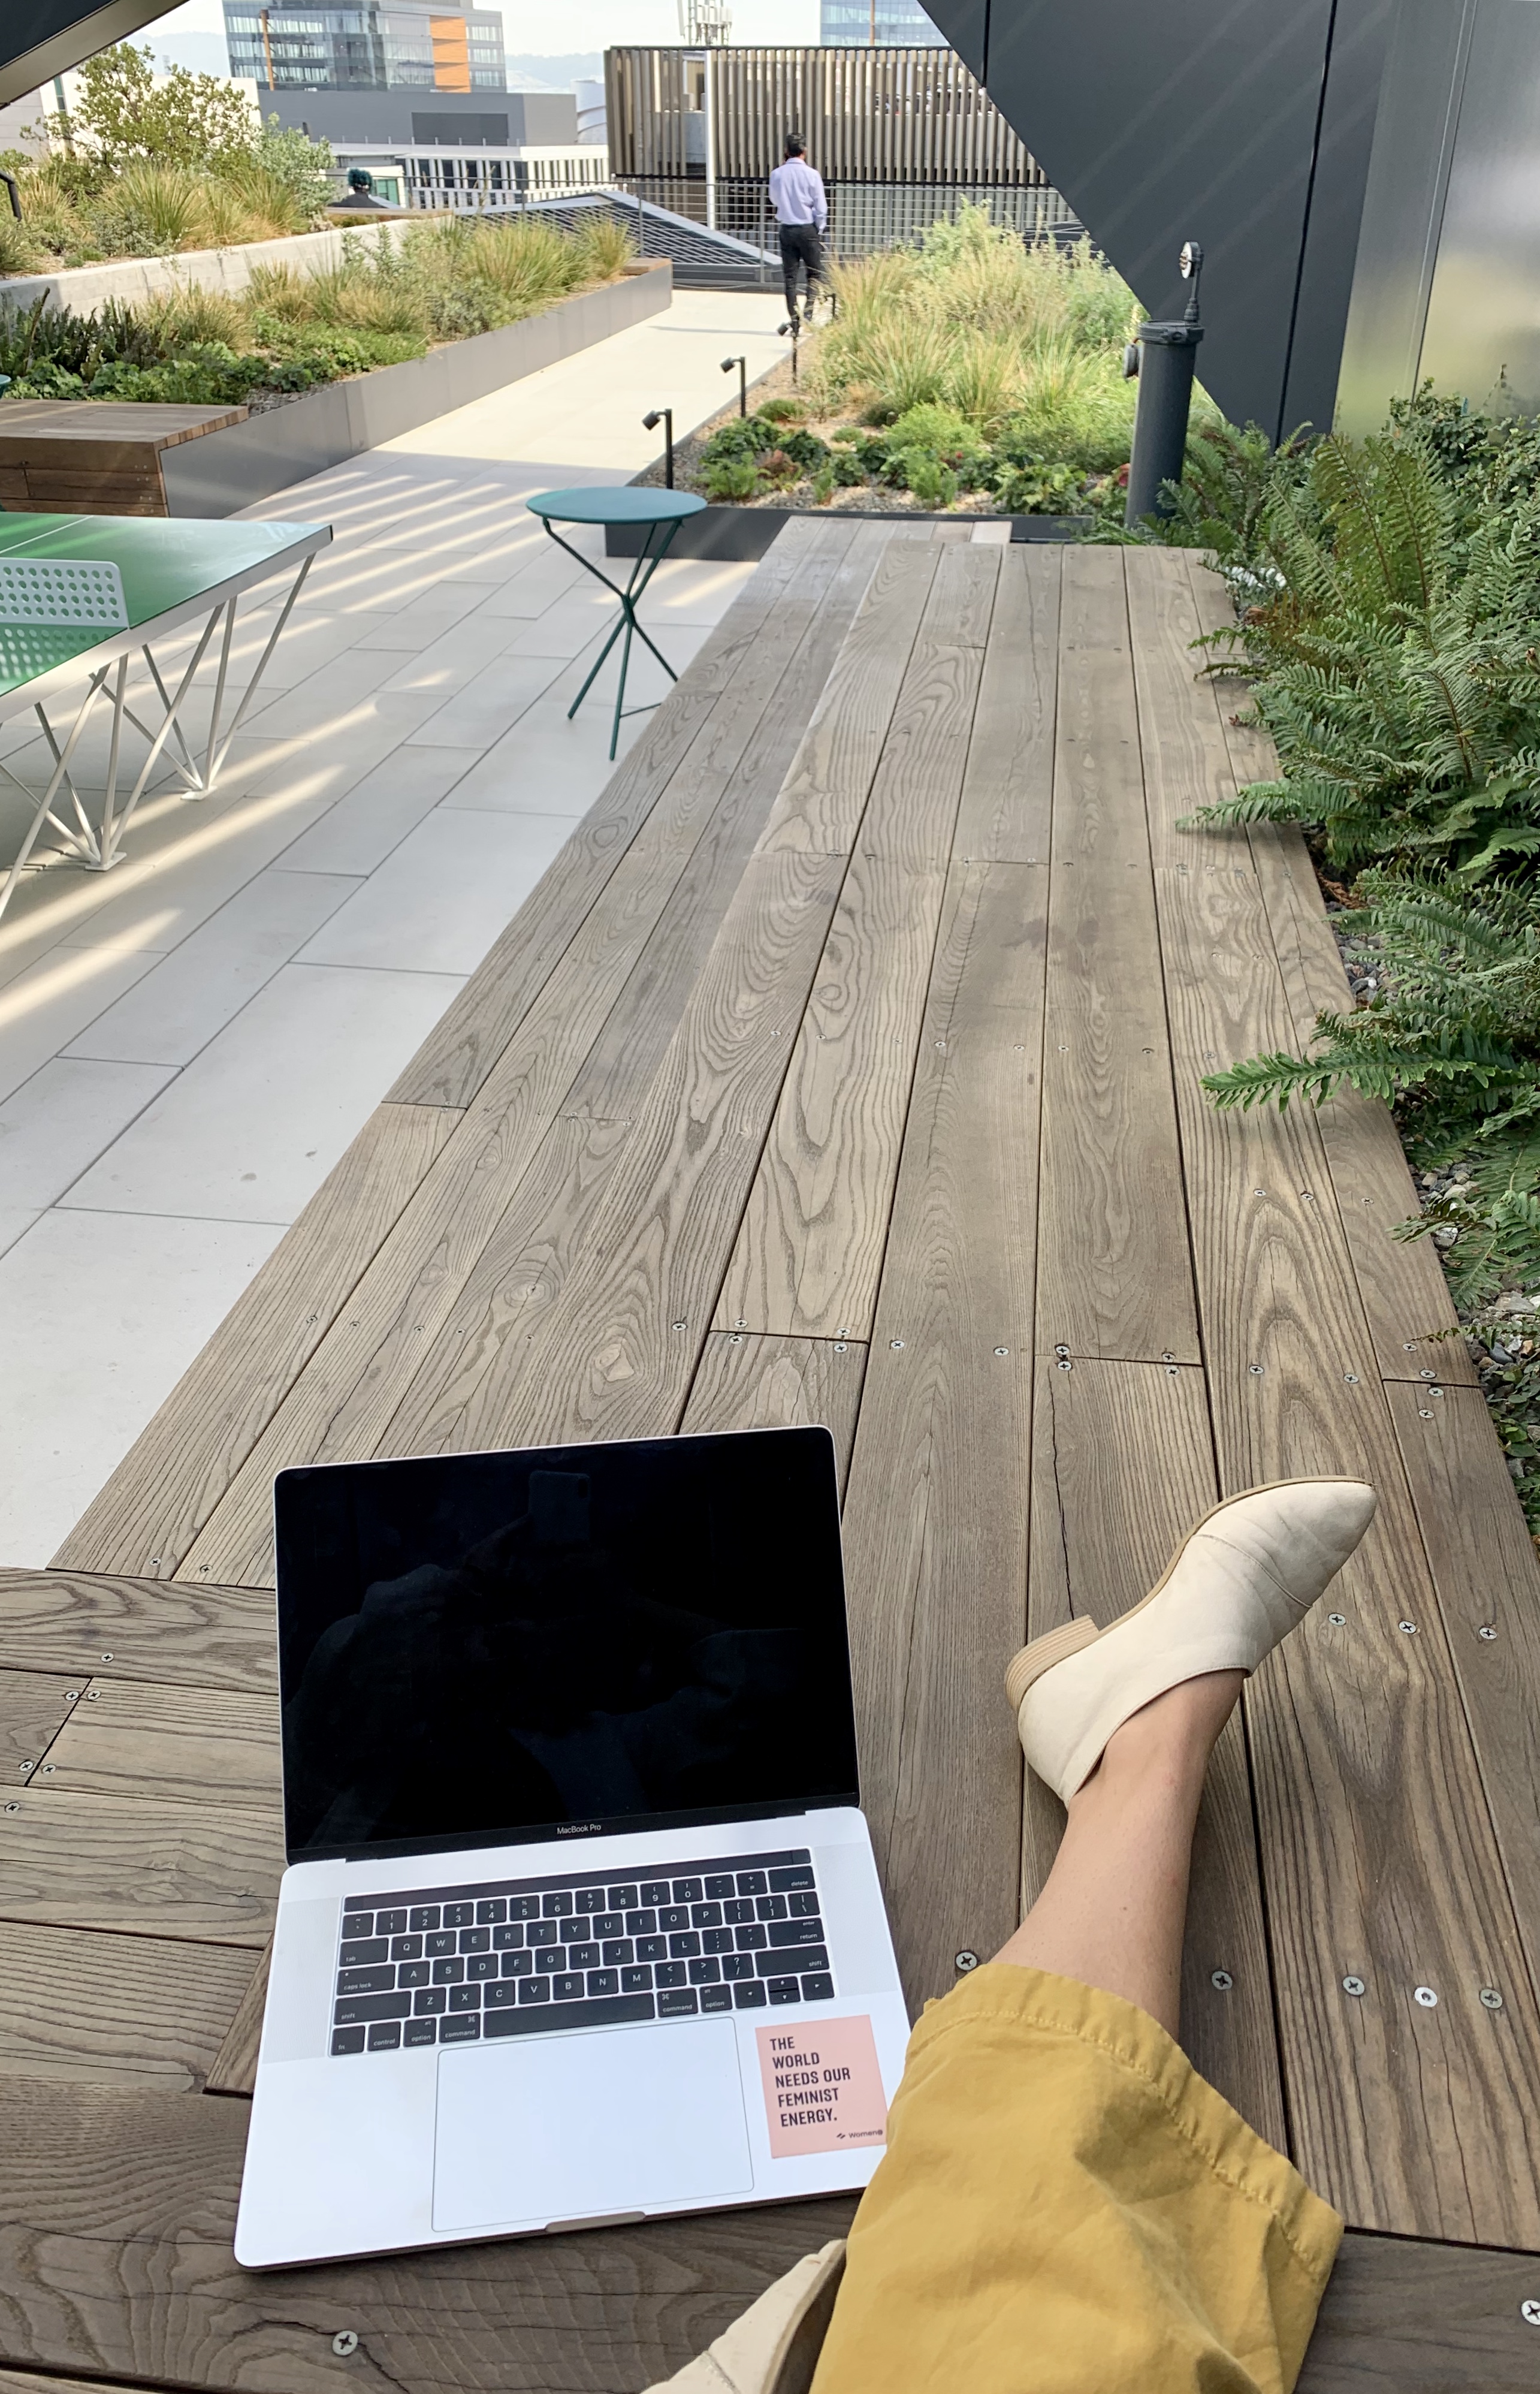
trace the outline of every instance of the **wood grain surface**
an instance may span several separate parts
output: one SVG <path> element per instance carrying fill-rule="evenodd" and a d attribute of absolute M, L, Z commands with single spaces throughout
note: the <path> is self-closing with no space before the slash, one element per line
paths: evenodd
<path fill-rule="evenodd" d="M 253 1968 L 248 1954 L 245 1959 L 248 1973 L 241 1996 L 206 2073 L 203 2090 L 209 2094 L 248 2097 L 254 2093 L 270 1966 L 272 1946 L 270 1938 Z"/>
<path fill-rule="evenodd" d="M 0 1919 L 0 2109 L 6 2105 L 17 2076 L 183 2091 L 200 2088 L 228 2031 L 251 1973 L 251 1954 L 236 1948 L 137 1935 L 111 1935 Z"/>
<path fill-rule="evenodd" d="M 1052 545 L 1023 544 L 1002 549 L 996 599 L 979 688 L 953 847 L 958 860 L 1048 864 L 1051 834 L 1062 549 Z"/>
<path fill-rule="evenodd" d="M 1298 1113 L 1219 1114 L 1199 1086 L 1207 1062 L 1284 1045 L 1286 1004 L 1258 884 L 1248 863 L 1222 869 L 1162 868 L 1156 879 L 1189 1205 L 1221 1485 L 1225 1493 L 1301 1472 L 1356 1472 L 1379 1492 L 1379 1517 L 1334 1591 L 1341 1627 L 1318 1611 L 1249 1683 L 1247 1703 L 1275 1984 L 1298 2157 L 1308 2177 L 1359 2223 L 1479 2242 L 1525 2243 L 1540 2233 L 1533 2124 L 1517 2095 L 1540 2061 L 1540 2023 L 1528 1985 L 1501 2016 L 1482 2011 L 1477 1991 L 1518 1960 L 1517 1929 L 1315 1121 Z M 1371 1994 L 1344 1999 L 1343 1977 L 1363 1977 Z M 1145 753 L 1161 743 L 1158 694 Z M 1419 1984 L 1439 1993 L 1437 2007 L 1416 2002 Z"/>
<path fill-rule="evenodd" d="M 192 1805 L 172 1798 L 39 1793 L 36 1782 L 0 1806 L 0 1919 L 260 1948 L 269 1932 L 283 1858 L 281 1817 L 246 1808 Z"/>
<path fill-rule="evenodd" d="M 848 870 L 717 1308 L 716 1328 L 729 1329 L 743 1319 L 756 1331 L 783 1335 L 864 1339 L 869 1335 L 930 967 L 945 887 L 943 867 L 916 867 L 868 854 L 859 841 Z"/>
<path fill-rule="evenodd" d="M 934 544 L 898 541 L 888 544 L 877 564 L 859 612 L 835 662 L 760 839 L 761 853 L 789 848 L 842 855 L 853 847 L 942 552 Z"/>
<path fill-rule="evenodd" d="M 1540 1988 L 1540 1564 L 1479 1389 L 1440 1386 L 1390 1386 L 1390 1410 L 1477 1756 L 1533 1984 Z"/>
<path fill-rule="evenodd" d="M 37 1769 L 67 1720 L 82 1690 L 81 1679 L 63 1674 L 47 1674 L 0 1668 L 0 1786 L 14 1787 L 24 1783 Z"/>
<path fill-rule="evenodd" d="M 298 1372 L 320 1345 L 367 1265 L 453 1130 L 459 1115 L 448 1108 L 391 1105 L 377 1109 L 71 1532 L 54 1559 L 58 1568 L 170 1576 L 201 1526 L 236 1475 Z"/>
<path fill-rule="evenodd" d="M 1000 554 L 998 549 L 959 546 L 943 550 L 881 752 L 862 823 L 862 844 L 868 853 L 918 868 L 948 861 L 960 798 Z"/>
<path fill-rule="evenodd" d="M 269 1814 L 281 1800 L 277 1697 L 267 1692 L 240 1694 L 189 1686 L 114 1679 L 109 1672 L 89 1680 L 39 1771 L 50 1774 L 53 1793 L 154 1794 L 201 1804 L 250 1805 Z"/>
<path fill-rule="evenodd" d="M 1151 871 L 1122 551 L 1112 549 L 1066 550 L 1063 574 L 1045 1030 L 1037 1343 L 1040 1352 L 1066 1344 L 1074 1354 L 1194 1362 L 1199 1357 Z"/>
<path fill-rule="evenodd" d="M 846 1501 L 844 1535 L 863 1789 L 911 2007 L 952 1986 L 957 1952 L 992 1953 L 1017 1923 L 1022 1759 L 999 1679 L 1025 1630 L 1034 1230 L 1044 936 L 1042 872 L 1024 865 L 955 866 L 928 999 Z"/>
<path fill-rule="evenodd" d="M 680 1428 L 686 1433 L 822 1425 L 829 1429 L 834 1441 L 838 1480 L 843 1495 L 868 1349 L 862 1343 L 753 1335 L 733 1328 L 709 1336 L 701 1353 Z"/>
<path fill-rule="evenodd" d="M 1540 2256 L 1350 2233 L 1341 2246 L 1298 2386 L 1298 2394 L 1526 2394 L 1534 2385 L 1536 2329 L 1524 2319 L 1521 2305 L 1540 2297 Z"/>
<path fill-rule="evenodd" d="M 271 1690 L 276 1686 L 276 1628 L 272 1595 L 266 1590 L 201 1582 L 189 1585 L 49 1568 L 43 1571 L 0 1571 L 0 1662 L 28 1670 L 65 1672 L 78 1687 L 94 1672 L 110 1668 L 115 1678 L 171 1679 L 233 1690 Z"/>

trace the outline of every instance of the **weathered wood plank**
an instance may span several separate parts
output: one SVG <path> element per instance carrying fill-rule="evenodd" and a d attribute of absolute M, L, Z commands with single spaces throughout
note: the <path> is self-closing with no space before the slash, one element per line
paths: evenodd
<path fill-rule="evenodd" d="M 1221 873 L 1164 869 L 1156 876 L 1190 1214 L 1222 1490 L 1320 1471 L 1362 1474 L 1380 1492 L 1380 1515 L 1333 1593 L 1340 1624 L 1319 1610 L 1250 1682 L 1246 1699 L 1290 2114 L 1300 2167 L 1356 2225 L 1516 2245 L 1540 2238 L 1535 2118 L 1520 2090 L 1540 2082 L 1540 2019 L 1520 1969 L 1517 1931 L 1315 1122 L 1298 1113 L 1219 1114 L 1199 1086 L 1209 1061 L 1278 1046 L 1287 1037 L 1285 994 L 1250 863 Z M 1502 2015 L 1482 2010 L 1477 1991 L 1513 1980 L 1520 1993 Z M 1344 1997 L 1343 1977 L 1363 1977 L 1368 1996 Z M 1419 1984 L 1439 1993 L 1437 2008 L 1414 2001 Z M 1158 718 L 1146 737 L 1146 756 L 1159 748 Z"/>
<path fill-rule="evenodd" d="M 861 828 L 861 845 L 868 854 L 920 868 L 949 860 L 972 731 L 1001 550 L 959 545 L 942 551 L 904 682 L 884 742 Z"/>
<path fill-rule="evenodd" d="M 818 557 L 842 558 L 855 534 L 853 526 L 791 524 L 777 540 L 748 587 L 711 634 L 592 809 L 388 1094 L 398 1102 L 468 1105 L 560 959 L 648 812 L 685 757 L 763 638 L 768 620 L 784 599 L 800 608 L 794 586 L 800 573 Z"/>
<path fill-rule="evenodd" d="M 255 1807 L 269 1814 L 281 1799 L 278 1701 L 267 1692 L 237 1693 L 114 1678 L 110 1675 L 92 1679 L 42 1768 L 53 1779 L 51 1793 L 135 1794 Z"/>
<path fill-rule="evenodd" d="M 63 1543 L 54 1561 L 59 1568 L 170 1575 L 194 1534 L 234 1478 L 289 1388 L 346 1306 L 356 1284 L 456 1125 L 459 1116 L 445 1107 L 386 1105 L 377 1109 Z"/>
<path fill-rule="evenodd" d="M 1017 1924 L 1022 1760 L 999 1679 L 1025 1627 L 1033 1273 L 1046 875 L 1041 868 L 993 863 L 954 867 L 925 1018 L 845 1504 L 845 1548 L 864 1793 L 911 2006 L 952 1985 L 958 1951 L 992 1952 Z"/>
<path fill-rule="evenodd" d="M 14 2081 L 7 2089 L 7 2135 L 0 2141 L 0 2361 L 15 2369 L 150 2382 L 158 2387 L 279 2386 L 288 2394 L 335 2394 L 339 2371 L 370 2394 L 627 2394 L 682 2367 L 801 2256 L 847 2230 L 853 2200 L 780 2205 L 568 2236 L 503 2241 L 331 2267 L 254 2273 L 238 2268 L 230 2250 L 248 2114 L 243 2103 Z M 359 2349 L 342 2365 L 331 2348 L 339 2326 L 359 2335 Z"/>
<path fill-rule="evenodd" d="M 873 573 L 868 591 L 823 691 L 759 841 L 761 853 L 786 849 L 848 854 L 859 826 L 941 554 L 935 545 L 897 541 L 889 543 Z"/>
<path fill-rule="evenodd" d="M 238 1690 L 270 1690 L 276 1686 L 276 1626 L 272 1596 L 268 1590 L 203 1581 L 189 1585 L 61 1570 L 0 1571 L 0 1662 L 27 1670 L 71 1673 L 72 1685 L 83 1688 L 93 1672 L 110 1667 L 115 1678 L 175 1679 L 182 1684 Z"/>
<path fill-rule="evenodd" d="M 281 1817 L 249 1809 L 149 1798 L 56 1793 L 27 1787 L 0 1808 L 0 1919 L 260 1948 L 270 1930 L 283 1860 Z"/>
<path fill-rule="evenodd" d="M 869 1332 L 946 877 L 942 866 L 920 867 L 868 854 L 859 841 L 846 877 L 719 1300 L 715 1327 L 728 1331 L 741 1319 L 758 1333 L 826 1338 L 866 1338 Z"/>
<path fill-rule="evenodd" d="M 785 853 L 752 860 L 696 985 L 661 1068 L 620 1148 L 603 1196 L 556 1291 L 530 1323 L 523 1292 L 502 1279 L 501 1238 L 489 1251 L 386 1430 L 391 1452 L 418 1453 L 519 1442 L 655 1434 L 679 1420 L 792 1041 L 837 899 L 843 861 Z"/>
<path fill-rule="evenodd" d="M 238 2006 L 205 2076 L 204 2092 L 214 2095 L 249 2097 L 254 2088 L 272 1950 L 270 1939 L 249 1975 Z"/>
<path fill-rule="evenodd" d="M 959 861 L 1049 862 L 1057 698 L 1061 549 L 1053 545 L 1024 544 L 1001 549 L 996 601 L 983 665 L 954 843 Z"/>
<path fill-rule="evenodd" d="M 1540 1988 L 1540 1565 L 1480 1390 L 1457 1387 L 1390 1385 L 1388 1394 L 1400 1451 L 1407 1470 L 1416 1513 L 1533 1980 Z"/>
<path fill-rule="evenodd" d="M 1067 550 L 1063 570 L 1043 1079 L 1042 1151 L 1037 1343 L 1040 1353 L 1064 1345 L 1076 1355 L 1195 1362 L 1201 1357 L 1183 1203 L 1141 762 L 1140 733 L 1121 550 Z"/>
<path fill-rule="evenodd" d="M 842 1495 L 847 1477 L 868 1350 L 861 1343 L 744 1335 L 735 1329 L 712 1335 L 704 1345 L 680 1429 L 689 1433 L 822 1425 L 832 1432 Z"/>
<path fill-rule="evenodd" d="M 200 2088 L 229 2024 L 251 1971 L 250 1954 L 233 1948 L 135 1935 L 111 1935 L 0 1920 L 0 2074 L 7 2081 L 7 2103 L 16 2076 L 185 2091 Z"/>
<path fill-rule="evenodd" d="M 270 1576 L 269 1489 L 274 1473 L 291 1463 L 357 1459 L 376 1452 L 395 1407 L 511 1207 L 527 1223 L 552 1142 L 560 1151 L 575 1135 L 555 1127 L 559 1113 L 624 1118 L 648 1085 L 722 918 L 827 666 L 859 602 L 875 552 L 857 543 L 814 557 L 798 582 L 798 609 L 783 604 L 757 643 L 753 659 L 675 774 L 498 1061 L 453 1139 L 196 1543 L 181 1559 L 182 1572 Z M 615 1152 L 615 1135 L 600 1128 L 582 1143 L 586 1164 Z M 583 1182 L 591 1203 L 598 1186 L 590 1167 Z"/>
<path fill-rule="evenodd" d="M 1202 1375 L 1189 1367 L 1040 1359 L 1033 1426 L 1033 1490 L 1027 1624 L 1032 1638 L 1086 1614 L 1103 1625 L 1142 1600 L 1188 1532 L 1216 1502 L 1212 1434 Z M 1272 2144 L 1286 2151 L 1286 2130 L 1245 1739 L 1237 1718 L 1227 1728 L 1211 1764 L 1194 1844 L 1181 1992 L 1183 2045 L 1199 2070 Z M 1027 1773 L 1024 1841 L 1024 1910 L 1040 1889 L 1063 1833 L 1064 1812 L 1051 1793 Z M 1233 1984 L 1215 1988 L 1216 1969 Z"/>
<path fill-rule="evenodd" d="M 1474 1387 L 1474 1368 L 1461 1340 L 1436 1339 L 1456 1318 L 1437 1253 L 1430 1243 L 1394 1240 L 1393 1228 L 1417 1214 L 1417 1199 L 1394 1123 L 1384 1105 L 1343 1090 L 1320 1113 L 1321 1136 L 1382 1377 L 1409 1380 L 1432 1375 Z M 1318 1011 L 1351 1009 L 1351 995 L 1303 840 L 1292 826 L 1260 824 L 1225 835 L 1238 863 L 1243 838 L 1259 878 L 1284 985 L 1292 1047 L 1309 1049 Z M 1187 645 L 1200 633 L 1233 621 L 1227 592 L 1219 578 L 1191 557 L 1170 551 L 1154 571 L 1142 560 L 1129 572 L 1130 601 L 1139 623 L 1141 663 L 1175 697 L 1204 654 Z M 1264 732 L 1233 722 L 1247 697 L 1246 686 L 1228 678 L 1209 683 L 1211 714 L 1198 703 L 1196 729 L 1209 760 L 1202 802 L 1231 796 L 1246 781 L 1276 775 L 1277 756 Z M 1166 720 L 1181 712 L 1168 704 Z M 1177 567 L 1186 565 L 1186 587 Z"/>
<path fill-rule="evenodd" d="M 1520 2306 L 1534 2298 L 1540 2269 L 1536 2256 L 1350 2233 L 1344 2240 L 1298 2385 L 1298 2394 L 1529 2394 L 1534 2384 L 1536 2330 L 1525 2319 Z"/>
<path fill-rule="evenodd" d="M 81 1691 L 82 1682 L 68 1677 L 0 1667 L 0 1785 L 13 1787 L 23 1783 L 33 1772 L 67 1720 Z M 0 1637 L 3 1640 L 3 1619 L 0 1615 Z"/>

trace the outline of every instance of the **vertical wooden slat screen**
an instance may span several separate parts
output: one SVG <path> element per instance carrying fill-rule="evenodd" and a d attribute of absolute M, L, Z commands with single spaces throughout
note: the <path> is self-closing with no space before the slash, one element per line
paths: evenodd
<path fill-rule="evenodd" d="M 721 178 L 763 178 L 780 159 L 786 132 L 799 131 L 827 182 L 956 183 L 1038 188 L 1048 179 L 963 63 L 945 48 L 734 46 L 709 53 L 717 112 L 717 172 Z M 621 176 L 684 176 L 691 171 L 685 144 L 689 103 L 685 62 L 692 54 L 681 48 L 620 46 L 605 53 L 609 138 L 613 171 Z"/>

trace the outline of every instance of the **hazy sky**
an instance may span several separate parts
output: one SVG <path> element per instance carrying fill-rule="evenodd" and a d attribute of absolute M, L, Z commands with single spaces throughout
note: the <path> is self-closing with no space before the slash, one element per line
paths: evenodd
<path fill-rule="evenodd" d="M 672 43 L 680 39 L 675 0 L 568 0 L 555 13 L 545 0 L 505 0 L 502 9 L 507 52 L 517 57 L 602 48 L 614 42 Z M 731 0 L 733 38 L 743 43 L 815 44 L 818 26 L 818 0 Z M 186 0 L 184 4 L 133 38 L 141 43 L 189 33 L 224 34 L 221 0 Z"/>

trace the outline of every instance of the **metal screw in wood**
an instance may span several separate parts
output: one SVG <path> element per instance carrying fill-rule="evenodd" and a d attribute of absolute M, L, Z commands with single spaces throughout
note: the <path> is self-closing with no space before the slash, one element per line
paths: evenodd
<path fill-rule="evenodd" d="M 1003 1358 L 1009 1355 L 1010 1350 L 1008 1347 L 1002 1346 L 997 1346 L 994 1350 L 995 1355 L 999 1358 Z"/>
<path fill-rule="evenodd" d="M 1403 1619 L 1398 1624 L 1398 1628 L 1403 1634 L 1410 1636 L 1417 1635 L 1417 1624 L 1408 1620 Z"/>
<path fill-rule="evenodd" d="M 359 2342 L 358 2335 L 349 2329 L 336 2333 L 332 2339 L 332 2348 L 334 2354 L 342 2358 L 348 2358 L 358 2350 Z"/>
<path fill-rule="evenodd" d="M 834 1352 L 841 1353 L 847 1351 L 847 1343 L 842 1340 L 835 1340 L 834 1345 Z"/>
<path fill-rule="evenodd" d="M 1259 1363 L 1253 1363 L 1248 1366 L 1248 1374 L 1252 1376 L 1264 1376 L 1265 1367 Z"/>
<path fill-rule="evenodd" d="M 1342 1613 L 1334 1611 L 1327 1616 L 1329 1623 L 1333 1625 L 1345 1625 L 1346 1616 Z"/>
<path fill-rule="evenodd" d="M 1211 1972 L 1210 1983 L 1219 1992 L 1228 1992 L 1233 1987 L 1233 1980 L 1232 1974 L 1221 1968 Z"/>
<path fill-rule="evenodd" d="M 106 1663 L 111 1663 L 114 1658 L 113 1653 L 110 1651 L 101 1652 L 100 1660 Z"/>
<path fill-rule="evenodd" d="M 890 1341 L 890 1348 L 894 1351 L 901 1351 L 905 1346 L 905 1341 L 901 1339 L 894 1339 Z"/>
<path fill-rule="evenodd" d="M 1429 1986 L 1419 1986 L 1414 1990 L 1414 1999 L 1422 2007 L 1430 2009 L 1437 2006 L 1439 1999 L 1435 1991 Z"/>
<path fill-rule="evenodd" d="M 1491 1642 L 1496 1639 L 1498 1634 L 1495 1626 L 1489 1624 L 1482 1624 L 1478 1631 L 1478 1636 L 1482 1641 Z"/>
<path fill-rule="evenodd" d="M 1533 2326 L 1540 2327 L 1540 2300 L 1528 2299 L 1520 2303 L 1520 2316 L 1525 2322 Z"/>
<path fill-rule="evenodd" d="M 1358 1385 L 1360 1381 L 1360 1375 L 1350 1372 L 1343 1375 L 1345 1383 L 1351 1385 Z"/>
<path fill-rule="evenodd" d="M 1351 1996 L 1355 1998 L 1363 1996 L 1366 1991 L 1364 1980 L 1355 1975 L 1350 1974 L 1342 1979 L 1341 1985 L 1344 1992 Z"/>
<path fill-rule="evenodd" d="M 980 1958 L 976 1953 L 970 1949 L 962 1949 L 954 1957 L 954 1966 L 958 1972 L 965 1974 L 979 1966 Z"/>
<path fill-rule="evenodd" d="M 684 1319 L 674 1319 L 671 1324 L 672 1329 L 677 1332 L 685 1330 L 687 1325 Z"/>
<path fill-rule="evenodd" d="M 1504 2008 L 1504 1999 L 1499 1990 L 1492 1987 L 1483 1987 L 1479 1992 L 1479 1998 L 1483 2006 L 1494 2013 Z"/>

